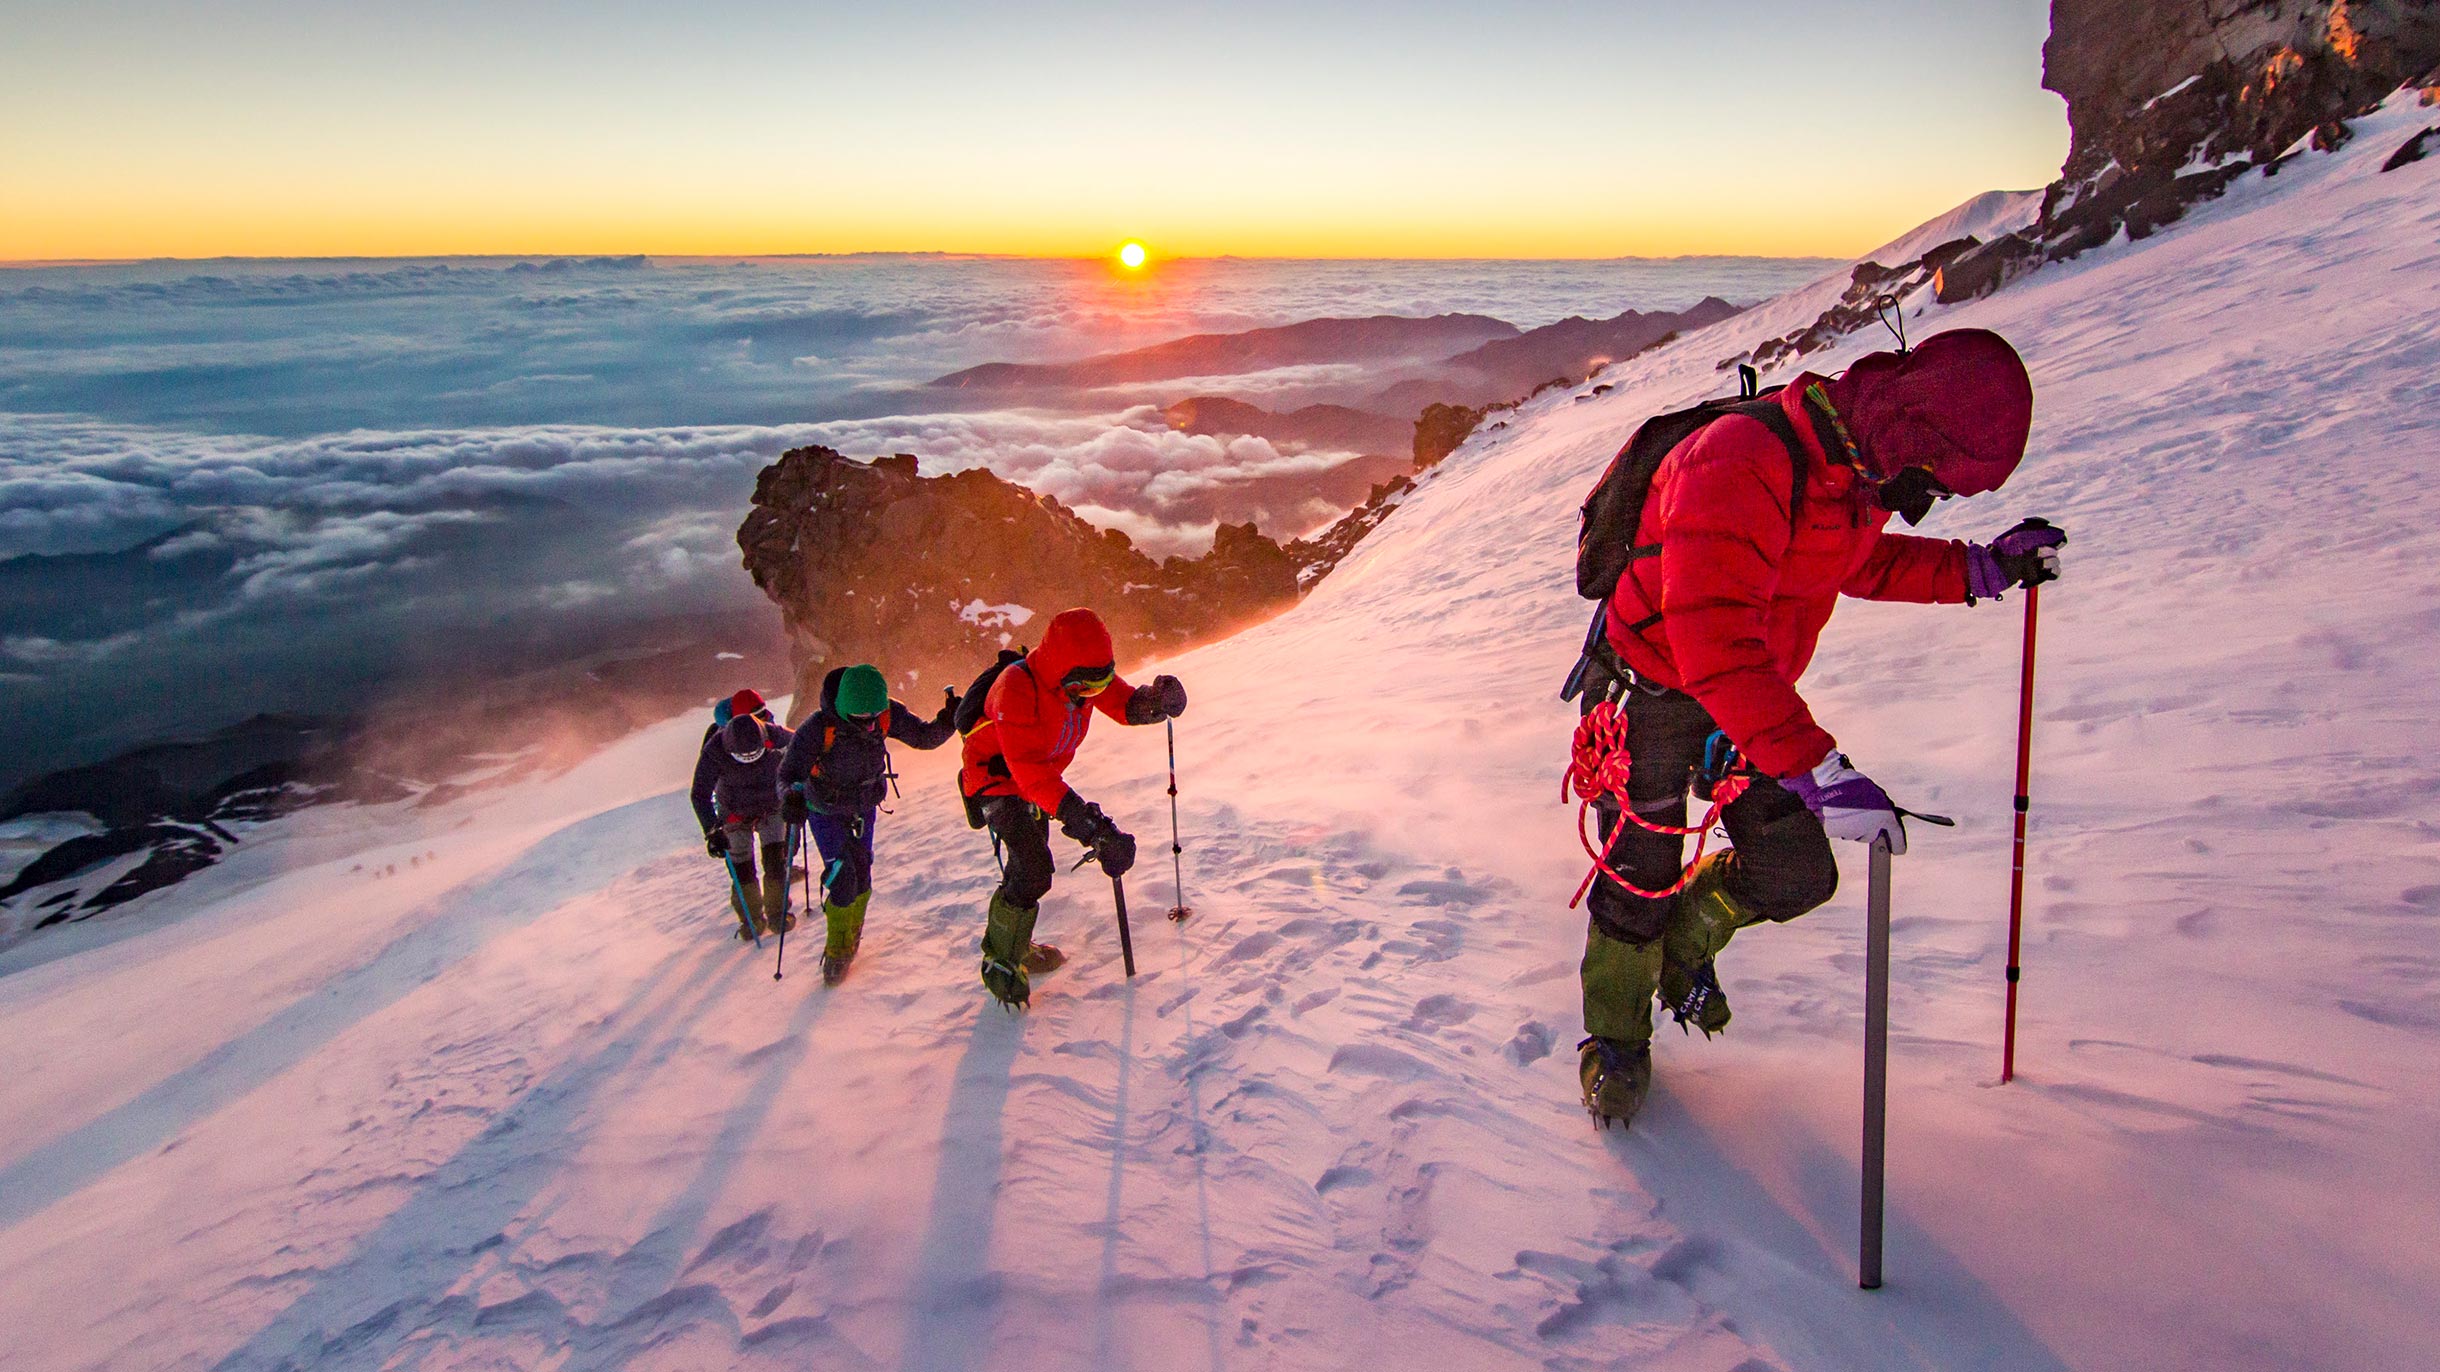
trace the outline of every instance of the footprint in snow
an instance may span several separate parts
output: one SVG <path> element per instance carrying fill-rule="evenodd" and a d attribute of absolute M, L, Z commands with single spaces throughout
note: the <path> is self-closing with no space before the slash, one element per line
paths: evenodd
<path fill-rule="evenodd" d="M 1504 1050 L 1507 1056 L 1519 1066 L 1528 1066 L 1549 1056 L 1553 1049 L 1553 1035 L 1550 1029 L 1538 1021 L 1527 1021 L 1519 1026 Z"/>
<path fill-rule="evenodd" d="M 1427 1033 L 1440 1028 L 1461 1024 L 1472 1018 L 1475 1013 L 1474 1005 L 1461 997 L 1450 994 L 1436 994 L 1417 1002 L 1407 1024 L 1408 1028 Z"/>

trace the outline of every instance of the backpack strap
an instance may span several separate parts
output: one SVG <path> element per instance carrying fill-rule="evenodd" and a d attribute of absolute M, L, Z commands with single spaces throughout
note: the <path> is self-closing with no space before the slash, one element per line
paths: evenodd
<path fill-rule="evenodd" d="M 1791 461 L 1792 479 L 1788 514 L 1792 536 L 1797 526 L 1806 484 L 1807 461 L 1803 444 L 1792 423 L 1776 400 L 1766 399 L 1736 406 L 1731 412 L 1747 415 L 1762 422 L 1779 441 Z M 1818 421 L 1808 408 L 1808 416 Z M 1824 451 L 1831 451 L 1825 442 Z"/>

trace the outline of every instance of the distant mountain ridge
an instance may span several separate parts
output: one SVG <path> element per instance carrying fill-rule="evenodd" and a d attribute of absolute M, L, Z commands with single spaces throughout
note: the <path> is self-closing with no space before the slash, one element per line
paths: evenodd
<path fill-rule="evenodd" d="M 1234 333 L 1192 335 L 1144 348 L 1053 364 L 989 363 L 937 378 L 935 386 L 971 389 L 1016 389 L 1046 387 L 1093 387 L 1211 375 L 1234 375 L 1283 367 L 1336 363 L 1434 359 L 1522 333 L 1518 326 L 1483 315 L 1450 313 L 1424 317 L 1381 315 L 1359 318 L 1316 318 L 1289 325 Z"/>
<path fill-rule="evenodd" d="M 1203 435 L 1251 435 L 1285 446 L 1387 454 L 1401 453 L 1410 445 L 1413 426 L 1408 419 L 1337 405 L 1317 404 L 1282 413 L 1224 396 L 1196 396 L 1165 406 L 1163 416 L 1173 431 Z"/>
<path fill-rule="evenodd" d="M 1370 407 L 1409 414 L 1433 402 L 1477 407 L 1517 399 L 1552 379 L 1575 380 L 1674 337 L 1736 316 L 1743 308 L 1718 297 L 1707 297 L 1682 312 L 1628 310 L 1604 320 L 1574 316 L 1504 339 L 1494 340 L 1449 358 L 1422 377 L 1401 381 L 1370 398 Z"/>
<path fill-rule="evenodd" d="M 1145 348 L 1052 364 L 993 362 L 944 376 L 933 386 L 991 390 L 1083 390 L 1207 376 L 1237 376 L 1299 366 L 1339 366 L 1370 370 L 1370 379 L 1322 381 L 1287 388 L 1286 395 L 1323 401 L 1291 410 L 1270 410 L 1234 396 L 1195 396 L 1164 408 L 1172 427 L 1194 433 L 1243 433 L 1295 443 L 1370 451 L 1433 402 L 1475 406 L 1513 401 L 1554 378 L 1577 379 L 1671 337 L 1733 317 L 1743 308 L 1718 297 L 1706 297 L 1684 311 L 1625 311 L 1604 320 L 1575 316 L 1529 330 L 1488 316 L 1465 314 L 1318 319 L 1237 333 L 1193 335 Z"/>

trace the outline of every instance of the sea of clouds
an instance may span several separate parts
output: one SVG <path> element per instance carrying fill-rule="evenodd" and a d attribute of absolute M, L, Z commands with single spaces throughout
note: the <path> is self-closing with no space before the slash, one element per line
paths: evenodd
<path fill-rule="evenodd" d="M 758 471 L 788 447 L 821 442 L 857 456 L 910 451 L 932 472 L 987 467 L 1128 533 L 1154 554 L 1196 552 L 1220 522 L 1253 521 L 1282 538 L 1323 525 L 1389 470 L 1354 454 L 1284 452 L 1265 440 L 1172 433 L 1153 406 L 1086 396 L 1015 411 L 923 383 L 982 361 L 1047 361 L 1328 315 L 1487 313 L 1527 328 L 1571 314 L 1682 307 L 1710 293 L 1749 302 L 1814 278 L 1825 264 L 1747 259 L 1590 262 L 1176 262 L 1130 279 L 1097 262 L 888 255 L 882 258 L 171 262 L 0 269 L 0 750 L 14 758 L 0 784 L 144 729 L 88 725 L 97 691 L 128 719 L 152 719 L 173 703 L 197 729 L 262 709 L 321 705 L 403 674 L 522 661 L 661 630 L 674 618 L 736 619 L 761 608 L 732 541 Z M 1221 391 L 1256 400 L 1316 375 L 1182 381 L 1177 396 Z"/>

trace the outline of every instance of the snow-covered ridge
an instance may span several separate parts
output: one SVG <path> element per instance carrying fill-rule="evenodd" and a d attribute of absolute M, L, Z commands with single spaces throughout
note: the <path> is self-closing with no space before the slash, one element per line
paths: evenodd
<path fill-rule="evenodd" d="M 881 824 L 881 888 L 856 974 L 833 992 L 739 948 L 676 788 L 700 720 L 642 734 L 561 781 L 470 799 L 397 847 L 437 859 L 376 883 L 300 841 L 198 877 L 141 941 L 79 927 L 39 967 L 0 958 L 0 1318 L 27 1367 L 966 1367 L 2353 1368 L 2440 1362 L 2429 1074 L 2440 1044 L 2434 670 L 2440 496 L 2426 476 L 2440 391 L 2440 163 L 2376 170 L 2425 113 L 2394 104 L 2343 151 L 2245 181 L 2164 235 L 2096 251 L 1910 325 L 1996 327 L 2029 356 L 2039 391 L 2034 458 L 2005 493 L 1940 511 L 1932 527 L 1965 536 L 2044 512 L 2072 530 L 2068 579 L 2045 599 L 2021 1080 L 1994 1088 L 2019 605 L 1844 608 L 1804 688 L 1843 746 L 1906 801 L 1962 818 L 1899 863 L 1888 1290 L 1852 1289 L 1861 885 L 1803 921 L 1742 934 L 1721 964 L 1738 1020 L 1719 1042 L 1665 1036 L 1654 1103 L 1629 1135 L 1597 1135 L 1574 1104 L 1577 853 L 1556 788 L 1570 718 L 1554 696 L 1589 611 L 1568 586 L 1574 502 L 1637 418 L 1724 387 L 1719 359 L 1818 314 L 1799 293 L 1529 404 L 1458 451 L 1293 612 L 1172 663 L 1194 695 L 1177 735 L 1189 924 L 1167 926 L 1162 733 L 1097 729 L 1074 780 L 1146 841 L 1132 894 L 1143 975 L 1122 979 L 1105 888 L 1064 875 L 1040 931 L 1072 953 L 1021 1019 L 987 1009 L 971 968 L 990 854 L 955 812 L 944 755 L 900 754 L 907 799 Z"/>

